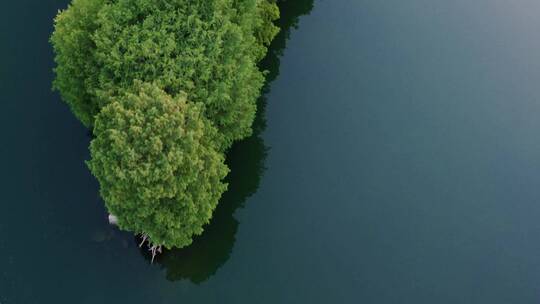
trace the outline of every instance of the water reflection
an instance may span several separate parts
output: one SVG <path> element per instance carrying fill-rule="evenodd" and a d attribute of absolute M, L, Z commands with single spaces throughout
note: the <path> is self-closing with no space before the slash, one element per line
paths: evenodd
<path fill-rule="evenodd" d="M 194 240 L 193 244 L 186 248 L 167 251 L 157 258 L 156 262 L 166 269 L 166 276 L 168 280 L 175 281 L 183 279 L 187 279 L 196 284 L 202 283 L 211 276 L 228 260 L 234 244 L 239 223 L 234 217 L 235 210 L 242 207 L 247 199 L 256 192 L 265 169 L 264 164 L 268 149 L 261 135 L 266 126 L 265 116 L 266 96 L 271 83 L 279 74 L 279 63 L 291 30 L 297 27 L 300 16 L 308 14 L 313 8 L 313 0 L 278 0 L 282 16 L 278 22 L 281 31 L 272 43 L 267 56 L 261 63 L 261 68 L 268 71 L 267 80 L 261 97 L 258 102 L 258 112 L 253 127 L 254 132 L 252 136 L 234 145 L 227 155 L 227 163 L 231 171 L 227 179 L 230 188 L 223 196 L 215 212 L 211 223 L 205 228 L 205 232 Z M 145 250 L 141 250 L 147 259 L 151 260 L 149 255 Z"/>

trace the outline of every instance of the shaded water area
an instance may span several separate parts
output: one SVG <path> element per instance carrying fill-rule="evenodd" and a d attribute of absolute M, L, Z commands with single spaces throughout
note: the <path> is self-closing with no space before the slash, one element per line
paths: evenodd
<path fill-rule="evenodd" d="M 3 108 L 0 114 L 0 188 L 0 304 L 99 303 L 446 303 L 537 303 L 540 297 L 540 171 L 540 51 L 540 3 L 532 0 L 381 1 L 373 0 L 280 0 L 282 31 L 261 66 L 270 72 L 252 137 L 236 144 L 228 155 L 230 189 L 222 199 L 212 222 L 190 248 L 165 252 L 152 266 L 147 253 L 139 249 L 133 236 L 108 226 L 97 183 L 85 166 L 90 137 L 51 89 L 53 59 L 48 40 L 56 10 L 66 7 L 68 0 L 20 0 L 3 4 L 0 14 L 0 96 Z"/>

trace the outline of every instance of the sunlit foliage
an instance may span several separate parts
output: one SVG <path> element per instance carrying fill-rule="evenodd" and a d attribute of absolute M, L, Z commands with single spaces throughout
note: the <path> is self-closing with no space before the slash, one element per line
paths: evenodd
<path fill-rule="evenodd" d="M 118 217 L 120 227 L 126 230 L 147 234 L 153 242 L 171 247 L 182 247 L 191 243 L 191 236 L 202 233 L 202 226 L 209 221 L 219 198 L 226 188 L 222 180 L 228 172 L 223 155 L 214 148 L 213 141 L 217 132 L 210 122 L 203 116 L 201 104 L 187 103 L 184 95 L 173 98 L 154 85 L 137 83 L 133 89 L 138 93 L 129 93 L 113 98 L 109 102 L 96 117 L 94 132 L 96 137 L 92 141 L 90 147 L 92 159 L 87 164 L 100 183 L 102 196 L 109 211 Z"/>
<path fill-rule="evenodd" d="M 224 154 L 233 142 L 249 136 L 256 111 L 256 103 L 264 82 L 264 73 L 257 66 L 278 30 L 273 23 L 279 16 L 278 8 L 272 0 L 74 0 L 68 9 L 59 13 L 51 39 L 56 55 L 56 77 L 54 85 L 75 115 L 85 126 L 93 128 L 95 138 L 91 144 L 91 159 L 88 163 L 92 172 L 97 178 L 108 210 L 118 218 L 120 228 L 147 235 L 154 244 L 181 248 L 189 244 L 193 235 L 200 234 L 210 219 L 225 186 L 222 181 L 228 171 L 223 162 Z"/>

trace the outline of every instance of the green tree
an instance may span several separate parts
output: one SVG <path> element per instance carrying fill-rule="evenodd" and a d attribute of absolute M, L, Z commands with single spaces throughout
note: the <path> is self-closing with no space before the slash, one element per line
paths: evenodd
<path fill-rule="evenodd" d="M 57 19 L 52 41 L 55 46 L 58 65 L 55 85 L 85 125 L 92 125 L 92 119 L 108 102 L 110 98 L 101 98 L 102 94 L 114 95 L 119 91 L 129 88 L 135 79 L 155 83 L 172 96 L 186 91 L 190 101 L 204 104 L 205 116 L 211 120 L 219 131 L 218 143 L 221 150 L 226 150 L 233 142 L 251 134 L 251 127 L 256 111 L 256 102 L 264 81 L 264 73 L 257 68 L 257 62 L 266 54 L 266 47 L 278 31 L 272 22 L 278 15 L 276 4 L 262 0 L 75 0 L 69 9 L 61 13 Z"/>
<path fill-rule="evenodd" d="M 258 47 L 259 53 L 256 57 L 258 62 L 265 57 L 269 47 L 274 38 L 276 37 L 280 30 L 274 23 L 280 16 L 280 12 L 278 7 L 275 1 L 269 1 L 265 0 L 258 3 L 258 16 L 255 18 L 256 22 L 255 29 L 254 33 L 258 43 Z"/>
<path fill-rule="evenodd" d="M 95 136 L 90 145 L 91 157 L 88 166 L 100 183 L 102 196 L 110 213 L 117 215 L 119 228 L 150 236 L 152 244 L 163 245 L 168 248 L 188 246 L 191 242 L 193 235 L 202 234 L 204 224 L 208 223 L 221 195 L 227 187 L 222 181 L 228 172 L 223 155 L 214 148 L 214 141 L 217 132 L 210 122 L 204 117 L 200 103 L 187 103 L 184 94 L 178 94 L 173 98 L 155 85 L 136 82 L 131 91 L 137 93 L 126 93 L 112 98 L 96 117 L 94 132 Z"/>
<path fill-rule="evenodd" d="M 120 228 L 149 236 L 153 246 L 182 247 L 191 243 L 192 236 L 202 232 L 226 186 L 222 181 L 228 171 L 223 154 L 234 141 L 247 137 L 250 133 L 265 73 L 257 67 L 278 29 L 272 22 L 280 15 L 274 0 L 73 0 L 71 5 L 57 16 L 51 41 L 56 54 L 56 77 L 53 85 L 85 126 L 94 128 L 95 139 L 91 143 L 91 159 L 87 164 L 101 185 L 101 193 L 110 212 L 117 217 Z"/>
<path fill-rule="evenodd" d="M 55 60 L 57 65 L 55 69 L 56 77 L 52 86 L 60 92 L 63 98 L 69 105 L 75 116 L 87 127 L 92 127 L 95 115 L 100 111 L 96 101 L 95 90 L 88 88 L 95 88 L 97 84 L 96 77 L 99 73 L 99 67 L 94 57 L 95 44 L 91 36 L 98 27 L 97 14 L 104 4 L 106 0 L 73 0 L 68 9 L 58 14 L 55 20 L 55 28 L 51 40 L 56 55 Z"/>

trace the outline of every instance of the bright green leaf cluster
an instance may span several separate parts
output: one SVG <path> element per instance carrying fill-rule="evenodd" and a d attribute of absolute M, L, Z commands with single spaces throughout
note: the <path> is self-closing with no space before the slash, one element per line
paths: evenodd
<path fill-rule="evenodd" d="M 187 103 L 184 95 L 173 98 L 154 85 L 137 83 L 135 88 L 138 93 L 128 93 L 114 98 L 101 111 L 97 116 L 94 129 L 95 137 L 90 146 L 92 158 L 87 164 L 101 185 L 101 194 L 105 201 L 109 211 L 117 216 L 122 229 L 147 234 L 154 243 L 169 246 L 182 247 L 191 243 L 191 236 L 202 233 L 202 226 L 209 221 L 219 198 L 226 188 L 222 180 L 228 172 L 223 155 L 214 148 L 213 141 L 218 132 L 203 115 L 201 104 Z"/>
<path fill-rule="evenodd" d="M 87 164 L 97 178 L 108 210 L 118 218 L 120 228 L 149 236 L 153 244 L 169 247 L 182 247 L 190 244 L 193 236 L 201 233 L 227 186 L 222 181 L 228 171 L 223 154 L 233 142 L 249 136 L 265 74 L 257 66 L 278 30 L 273 23 L 280 14 L 273 0 L 73 0 L 68 9 L 60 12 L 55 21 L 55 30 L 51 38 L 56 55 L 56 77 L 54 84 L 77 118 L 87 127 L 93 127 L 95 137 L 90 146 L 92 159 Z"/>

